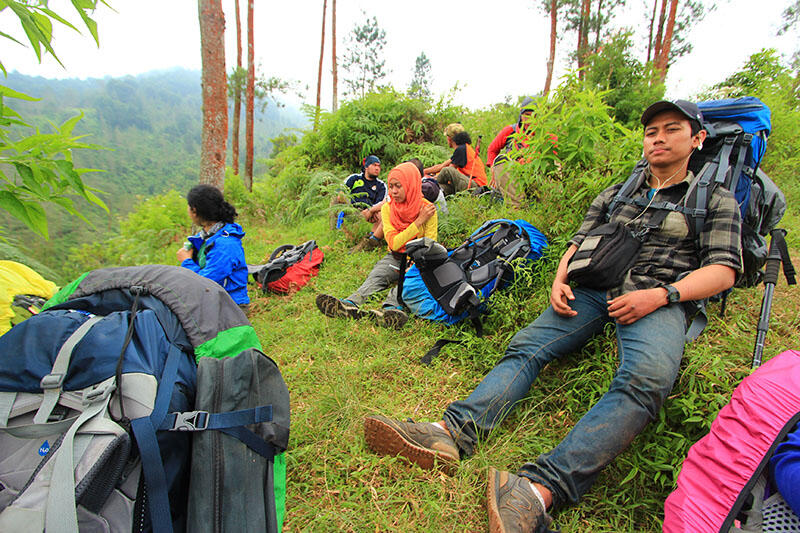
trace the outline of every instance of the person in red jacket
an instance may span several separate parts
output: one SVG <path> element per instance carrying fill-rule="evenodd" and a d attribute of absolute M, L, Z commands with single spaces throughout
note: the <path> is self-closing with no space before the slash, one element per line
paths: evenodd
<path fill-rule="evenodd" d="M 516 187 L 511 178 L 508 163 L 513 161 L 508 157 L 508 153 L 528 146 L 528 139 L 534 134 L 530 127 L 530 118 L 535 107 L 534 99 L 526 98 L 522 103 L 518 120 L 516 124 L 509 125 L 503 128 L 489 145 L 487 155 L 487 162 L 491 169 L 491 185 L 502 192 L 504 200 L 509 204 L 515 207 L 520 207 L 524 199 L 524 192 Z M 550 134 L 554 147 L 558 139 L 556 135 Z"/>

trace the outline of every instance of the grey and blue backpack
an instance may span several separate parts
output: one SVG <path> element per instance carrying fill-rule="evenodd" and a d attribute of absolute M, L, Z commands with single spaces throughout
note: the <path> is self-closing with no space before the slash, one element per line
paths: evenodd
<path fill-rule="evenodd" d="M 55 295 L 42 312 L 17 325 L 0 338 L 0 531 L 93 531 L 279 531 L 283 520 L 285 495 L 285 452 L 289 430 L 289 394 L 275 363 L 261 353 L 257 337 L 241 310 L 221 286 L 182 267 L 147 266 L 103 269 L 87 273 Z"/>

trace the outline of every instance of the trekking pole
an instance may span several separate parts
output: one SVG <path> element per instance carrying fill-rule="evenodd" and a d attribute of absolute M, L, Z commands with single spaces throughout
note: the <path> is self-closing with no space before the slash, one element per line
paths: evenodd
<path fill-rule="evenodd" d="M 780 266 L 783 262 L 784 273 L 788 284 L 792 285 L 796 284 L 794 267 L 791 263 L 785 240 L 786 230 L 774 228 L 771 232 L 771 241 L 765 269 L 764 282 L 765 288 L 762 303 L 753 355 L 752 368 L 754 369 L 760 366 L 762 362 L 762 357 L 766 336 L 769 325 L 769 320 L 774 293 L 774 289 L 779 275 Z"/>

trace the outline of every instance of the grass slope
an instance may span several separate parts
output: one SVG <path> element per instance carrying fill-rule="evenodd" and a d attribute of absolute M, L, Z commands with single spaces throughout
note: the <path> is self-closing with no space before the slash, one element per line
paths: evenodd
<path fill-rule="evenodd" d="M 320 275 L 294 296 L 264 295 L 251 288 L 253 323 L 268 355 L 278 363 L 291 392 L 292 416 L 288 478 L 287 518 L 284 531 L 413 531 L 438 532 L 486 530 L 485 494 L 487 466 L 513 470 L 556 445 L 608 387 L 617 364 L 614 334 L 597 337 L 580 352 L 545 369 L 527 397 L 498 429 L 477 447 L 475 455 L 461 462 L 455 476 L 425 471 L 392 457 L 380 457 L 367 450 L 363 434 L 363 417 L 376 413 L 421 421 L 438 420 L 449 402 L 467 396 L 503 353 L 512 335 L 531 321 L 545 308 L 556 261 L 542 262 L 534 275 L 523 275 L 512 289 L 497 294 L 486 323 L 486 337 L 476 338 L 468 325 L 450 328 L 413 318 L 400 333 L 370 323 L 326 318 L 315 307 L 314 298 L 320 291 L 344 297 L 357 287 L 384 251 L 348 253 L 352 242 L 341 232 L 330 231 L 324 218 L 314 216 L 290 227 L 244 219 L 246 253 L 251 264 L 265 258 L 277 245 L 316 239 L 326 254 Z M 702 436 L 739 381 L 748 373 L 763 289 L 736 289 L 728 300 L 725 319 L 719 317 L 719 304 L 711 304 L 709 327 L 697 342 L 687 346 L 680 377 L 659 416 L 599 477 L 580 505 L 564 509 L 554 517 L 564 532 L 660 532 L 664 504 L 688 447 Z M 786 349 L 796 348 L 800 324 L 800 311 L 795 290 L 781 281 L 776 292 L 765 353 L 768 358 Z M 464 338 L 466 346 L 450 346 L 427 368 L 417 360 L 441 336 Z M 468 204 L 475 228 L 484 220 L 504 214 L 501 207 L 485 211 Z M 444 236 L 450 246 L 457 243 L 455 231 Z M 524 211 L 518 214 L 537 225 Z"/>

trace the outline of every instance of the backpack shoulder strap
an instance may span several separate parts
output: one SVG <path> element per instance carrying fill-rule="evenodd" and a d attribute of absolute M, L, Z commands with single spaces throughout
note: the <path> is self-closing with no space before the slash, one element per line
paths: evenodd
<path fill-rule="evenodd" d="M 612 214 L 621 202 L 628 203 L 631 201 L 631 194 L 641 183 L 645 175 L 645 170 L 648 166 L 645 160 L 639 160 L 631 174 L 611 201 L 605 214 L 607 223 L 610 219 Z"/>
<path fill-rule="evenodd" d="M 94 325 L 104 317 L 95 315 L 82 323 L 62 345 L 54 361 L 51 372 L 43 377 L 40 382 L 43 393 L 42 402 L 33 420 L 34 424 L 41 424 L 46 423 L 59 399 L 74 348 L 85 336 Z"/>

